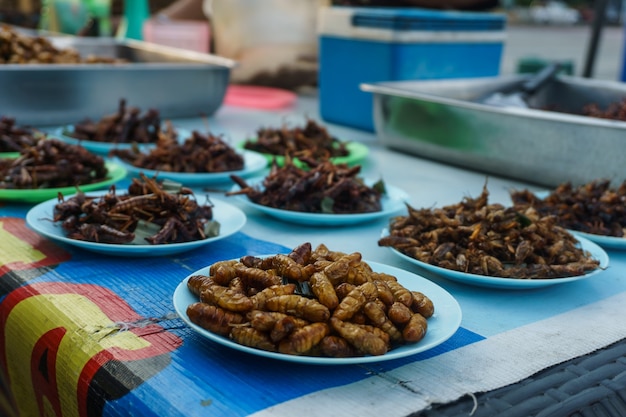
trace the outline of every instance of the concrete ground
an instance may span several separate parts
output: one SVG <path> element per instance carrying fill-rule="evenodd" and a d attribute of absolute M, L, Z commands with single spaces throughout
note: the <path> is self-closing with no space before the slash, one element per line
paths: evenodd
<path fill-rule="evenodd" d="M 569 61 L 573 64 L 575 76 L 582 76 L 589 51 L 592 38 L 592 27 L 587 25 L 567 26 L 548 26 L 509 24 L 506 30 L 506 38 L 503 58 L 501 66 L 501 74 L 511 74 L 516 72 L 519 61 L 525 58 L 534 57 L 546 60 L 560 60 Z M 616 26 L 605 26 L 601 31 L 592 73 L 592 78 L 620 81 L 624 59 L 624 28 Z"/>

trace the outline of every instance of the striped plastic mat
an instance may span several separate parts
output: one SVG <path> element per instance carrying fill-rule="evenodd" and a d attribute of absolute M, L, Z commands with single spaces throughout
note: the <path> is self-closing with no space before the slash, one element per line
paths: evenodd
<path fill-rule="evenodd" d="M 489 392 L 463 397 L 453 403 L 434 405 L 429 409 L 412 415 L 409 417 L 450 417 L 455 416 L 488 417 L 498 416 L 517 417 L 626 417 L 626 339 L 602 349 L 547 369 L 518 383 Z"/>

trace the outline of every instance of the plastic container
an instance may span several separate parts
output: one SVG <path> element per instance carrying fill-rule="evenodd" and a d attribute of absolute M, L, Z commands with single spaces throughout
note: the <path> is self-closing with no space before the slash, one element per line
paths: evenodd
<path fill-rule="evenodd" d="M 504 46 L 506 18 L 501 13 L 458 12 L 408 8 L 347 7 L 332 6 L 320 8 L 318 19 L 319 51 L 320 66 L 319 71 L 320 114 L 324 120 L 374 132 L 372 95 L 359 89 L 360 83 L 427 79 L 468 78 L 498 75 Z"/>
<path fill-rule="evenodd" d="M 204 21 L 187 20 L 153 19 L 145 22 L 143 26 L 143 38 L 147 42 L 189 50 L 206 53 L 210 53 L 210 30 L 209 23 Z"/>

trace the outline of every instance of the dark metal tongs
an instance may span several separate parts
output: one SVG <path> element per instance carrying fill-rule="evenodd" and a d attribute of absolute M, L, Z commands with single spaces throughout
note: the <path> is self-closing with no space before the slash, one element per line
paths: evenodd
<path fill-rule="evenodd" d="M 553 79 L 562 66 L 558 63 L 552 63 L 541 70 L 526 80 L 519 86 L 515 90 L 506 92 L 499 91 L 494 93 L 490 93 L 486 96 L 476 101 L 483 104 L 500 107 L 510 107 L 529 108 L 527 99 L 545 86 L 549 81 Z"/>

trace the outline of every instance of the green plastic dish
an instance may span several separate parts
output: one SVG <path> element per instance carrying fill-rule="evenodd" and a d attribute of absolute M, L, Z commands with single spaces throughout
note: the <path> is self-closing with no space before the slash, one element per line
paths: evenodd
<path fill-rule="evenodd" d="M 0 152 L 0 159 L 15 159 L 19 157 L 21 153 L 17 152 Z"/>
<path fill-rule="evenodd" d="M 64 195 L 71 195 L 76 193 L 77 187 L 59 187 L 61 188 L 37 189 L 0 189 L 0 200 L 5 201 L 32 203 L 37 203 L 56 198 L 60 192 Z M 127 172 L 125 168 L 118 164 L 111 162 L 106 162 L 106 166 L 109 172 L 107 179 L 101 182 L 82 185 L 78 187 L 83 192 L 91 191 L 105 188 L 125 178 Z"/>
<path fill-rule="evenodd" d="M 369 152 L 369 148 L 364 144 L 357 142 L 347 142 L 346 147 L 349 152 L 348 156 L 340 157 L 334 157 L 330 159 L 334 164 L 346 164 L 350 166 L 356 165 L 363 161 L 367 156 Z M 264 153 L 259 153 L 266 158 L 270 165 L 275 158 L 278 166 L 283 166 L 285 158 L 283 156 Z M 300 161 L 294 158 L 294 164 L 299 167 L 303 167 L 305 165 Z M 245 142 L 241 142 L 235 146 L 241 149 L 246 149 L 244 146 Z"/>

